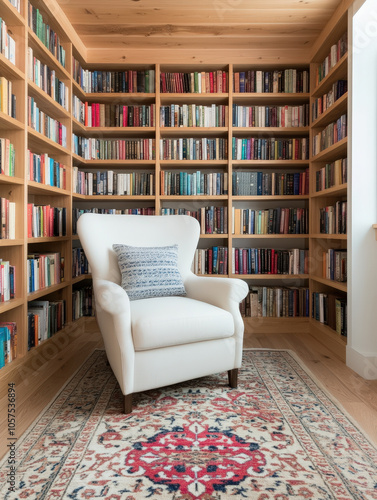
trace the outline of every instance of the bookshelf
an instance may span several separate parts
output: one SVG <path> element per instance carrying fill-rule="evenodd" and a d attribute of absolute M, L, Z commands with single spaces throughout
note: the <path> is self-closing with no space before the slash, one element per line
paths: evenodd
<path fill-rule="evenodd" d="M 330 263 L 335 255 L 346 255 L 347 247 L 347 155 L 347 134 L 344 130 L 338 135 L 335 123 L 346 120 L 348 103 L 347 81 L 348 63 L 348 54 L 343 36 L 347 33 L 347 12 L 337 19 L 331 32 L 318 42 L 317 49 L 310 66 L 311 77 L 310 104 L 311 121 L 310 130 L 311 149 L 310 160 L 310 233 L 309 246 L 311 258 L 309 280 L 311 303 L 310 326 L 316 330 L 326 334 L 327 338 L 341 343 L 344 349 L 346 342 L 346 312 L 343 305 L 347 300 L 347 282 L 335 278 L 334 273 L 330 273 Z M 335 133 L 330 142 L 323 136 L 332 128 Z M 343 220 L 331 228 L 333 219 L 341 219 L 343 209 Z M 314 147 L 321 133 L 321 144 Z M 334 260 L 334 265 L 340 267 L 342 263 Z M 347 268 L 345 259 L 343 267 Z"/>
<path fill-rule="evenodd" d="M 0 138 L 8 139 L 14 146 L 17 157 L 14 176 L 0 174 L 0 195 L 16 203 L 16 239 L 0 241 L 0 258 L 16 266 L 16 297 L 0 304 L 0 321 L 16 321 L 18 329 L 18 359 L 28 355 L 27 315 L 28 305 L 33 300 L 66 301 L 66 329 L 78 324 L 85 328 L 86 320 L 74 321 L 80 300 L 91 301 L 87 296 L 91 276 L 85 271 L 72 271 L 75 252 L 79 254 L 80 243 L 75 232 L 76 219 L 82 211 L 96 209 L 103 211 L 115 210 L 160 215 L 180 210 L 197 216 L 202 225 L 198 248 L 204 256 L 218 246 L 228 257 L 220 275 L 243 278 L 252 287 L 309 289 L 308 305 L 313 292 L 334 293 L 346 297 L 347 285 L 324 278 L 321 273 L 323 250 L 346 248 L 347 234 L 321 234 L 319 226 L 318 209 L 347 200 L 347 182 L 342 182 L 320 191 L 315 190 L 317 173 L 327 164 L 347 157 L 347 137 L 314 155 L 311 151 L 314 136 L 347 112 L 347 91 L 313 121 L 312 106 L 318 98 L 331 91 L 333 84 L 347 77 L 347 53 L 343 56 L 319 84 L 315 85 L 315 70 L 347 27 L 345 16 L 341 19 L 339 29 L 325 39 L 310 65 L 250 64 L 140 64 L 126 65 L 115 64 L 87 65 L 80 46 L 65 34 L 42 0 L 31 3 L 41 11 L 43 19 L 58 34 L 64 54 L 64 64 L 56 58 L 28 24 L 28 2 L 21 0 L 21 13 L 17 12 L 7 0 L 0 0 L 0 15 L 11 29 L 16 43 L 16 65 L 0 54 L 1 75 L 11 81 L 17 104 L 16 119 L 0 112 Z M 232 256 L 241 249 L 270 250 L 287 254 L 294 249 L 312 263 L 310 267 L 300 266 L 288 274 L 237 272 Z M 308 220 L 305 230 L 244 233 L 233 229 L 234 214 L 240 211 L 275 211 L 290 208 L 293 214 L 302 211 Z M 58 253 L 64 260 L 64 280 L 56 284 L 28 293 L 28 254 Z M 103 119 L 93 127 L 77 110 L 98 106 L 105 115 L 110 106 L 153 108 L 154 122 L 123 126 L 103 126 Z M 30 204 L 66 208 L 66 233 L 60 236 L 28 237 L 28 208 Z M 242 194 L 234 189 L 235 175 L 254 172 L 269 178 L 270 187 L 280 175 L 299 179 L 300 191 L 274 194 Z M 148 177 L 152 188 L 148 194 L 122 194 L 105 190 L 92 194 L 78 187 L 78 176 L 84 184 L 102 173 L 106 182 L 119 174 Z M 308 331 L 309 324 L 339 339 L 332 329 L 310 318 L 311 308 L 305 317 L 245 317 L 246 331 Z M 161 121 L 161 110 L 173 107 L 177 114 L 212 108 L 222 113 L 222 120 L 215 126 L 202 126 L 168 126 Z M 234 139 L 264 141 L 270 147 L 286 147 L 293 138 L 300 152 L 291 156 L 262 154 L 245 158 L 232 152 Z M 148 146 L 148 155 L 129 156 L 82 154 L 77 145 L 110 144 L 114 140 L 127 144 L 137 140 Z M 42 112 L 65 128 L 66 143 L 41 133 L 29 124 L 29 101 L 31 97 Z M 30 177 L 30 154 L 35 158 L 47 156 L 64 170 L 65 185 L 53 181 L 39 182 Z M 195 174 L 198 180 L 217 175 L 219 190 L 169 192 L 163 183 L 166 176 L 176 179 L 182 173 L 191 181 Z M 211 159 L 199 155 L 173 159 L 163 151 L 167 142 L 174 148 L 181 141 L 201 145 L 205 139 L 208 150 L 216 152 Z M 175 91 L 165 92 L 160 83 L 162 74 L 195 74 L 202 75 L 201 87 L 184 87 L 177 85 Z M 52 70 L 64 89 L 57 97 L 50 90 L 46 92 L 30 70 L 30 64 L 48 67 L 48 75 Z M 234 84 L 236 76 L 246 72 L 262 73 L 266 88 L 255 87 L 253 91 L 243 91 Z M 130 72 L 127 78 L 135 79 L 131 72 L 143 72 L 144 77 L 127 92 L 113 80 L 115 73 Z M 233 118 L 233 109 L 243 113 L 262 113 L 264 118 L 255 125 L 237 122 Z M 110 82 L 105 92 L 86 84 L 95 71 L 110 73 L 103 81 Z M 274 73 L 290 85 L 289 92 L 271 91 L 266 87 L 274 84 Z M 216 223 L 206 228 L 207 215 L 217 213 Z M 295 92 L 292 86 L 298 74 L 301 87 Z M 279 113 L 279 125 L 269 119 Z M 283 107 L 287 122 L 281 123 Z M 211 88 L 211 80 L 217 78 L 217 84 Z M 292 67 L 298 73 L 293 78 Z M 293 116 L 301 123 L 292 122 Z M 266 146 L 259 142 L 261 151 Z"/>

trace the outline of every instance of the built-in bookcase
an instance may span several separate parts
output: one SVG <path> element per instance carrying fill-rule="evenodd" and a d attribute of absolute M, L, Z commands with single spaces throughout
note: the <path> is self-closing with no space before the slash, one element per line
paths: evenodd
<path fill-rule="evenodd" d="M 311 74 L 311 89 L 310 94 L 311 116 L 310 193 L 310 253 L 311 257 L 310 278 L 311 308 L 311 325 L 345 344 L 347 331 L 347 288 L 346 275 L 347 263 L 346 259 L 347 251 L 347 111 L 348 94 L 347 89 L 348 56 L 347 45 L 347 16 L 345 13 L 339 20 L 329 35 L 324 40 L 314 57 L 310 66 Z"/>
<path fill-rule="evenodd" d="M 269 331 L 306 330 L 310 324 L 339 339 L 334 329 L 312 318 L 314 294 L 332 294 L 346 299 L 347 282 L 323 277 L 323 258 L 346 248 L 347 238 L 345 231 L 335 234 L 321 234 L 326 206 L 343 211 L 347 197 L 347 138 L 344 132 L 347 110 L 347 53 L 318 81 L 317 70 L 348 27 L 344 16 L 318 50 L 310 66 L 253 64 L 178 64 L 100 65 L 87 65 L 84 57 L 72 43 L 42 0 L 21 1 L 20 13 L 6 0 L 0 0 L 0 16 L 10 30 L 15 43 L 15 64 L 0 53 L 0 74 L 10 82 L 16 105 L 15 117 L 0 111 L 0 145 L 15 154 L 14 168 L 0 174 L 0 197 L 15 203 L 15 239 L 0 239 L 0 258 L 15 267 L 15 297 L 0 303 L 0 322 L 16 322 L 18 331 L 18 359 L 28 355 L 28 305 L 36 301 L 65 302 L 65 328 L 86 323 L 82 315 L 92 314 L 89 270 L 81 256 L 75 223 L 82 212 L 89 211 L 166 215 L 188 213 L 200 220 L 201 230 L 195 267 L 197 273 L 243 278 L 250 285 L 250 295 L 242 309 L 255 317 L 245 317 L 246 331 Z M 30 236 L 30 210 L 32 206 L 51 207 L 65 211 L 64 232 L 58 236 Z M 29 293 L 30 260 L 49 254 L 60 257 L 60 281 Z M 343 134 L 337 142 L 322 149 L 318 135 L 338 122 Z M 43 38 L 43 25 L 49 25 L 59 39 L 58 48 L 49 46 Z M 33 8 L 38 9 L 38 23 L 28 24 Z M 51 125 L 48 133 L 43 126 L 46 121 Z M 283 317 L 277 317 L 276 303 Z M 314 152 L 315 140 L 320 147 Z"/>

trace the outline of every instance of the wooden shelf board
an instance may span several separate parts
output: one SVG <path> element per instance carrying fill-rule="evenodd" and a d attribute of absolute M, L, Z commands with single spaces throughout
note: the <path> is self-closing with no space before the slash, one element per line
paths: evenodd
<path fill-rule="evenodd" d="M 3 76 L 7 78 L 8 79 L 15 79 L 24 80 L 25 76 L 23 72 L 3 55 L 4 54 L 0 53 L 0 66 L 1 76 Z"/>
<path fill-rule="evenodd" d="M 83 274 L 76 277 L 72 278 L 72 285 L 73 285 L 88 279 L 92 279 L 92 274 L 88 273 L 89 274 Z"/>
<path fill-rule="evenodd" d="M 70 191 L 40 183 L 33 181 L 27 181 L 28 188 L 28 192 L 30 193 L 37 194 L 53 194 L 69 196 L 70 195 Z"/>
<path fill-rule="evenodd" d="M 241 238 L 244 239 L 284 239 L 288 238 L 289 239 L 309 238 L 309 234 L 255 234 L 234 234 L 231 236 L 235 239 Z"/>
<path fill-rule="evenodd" d="M 307 200 L 309 199 L 309 195 L 262 195 L 250 196 L 242 195 L 238 196 L 236 195 L 232 195 L 233 202 L 234 201 L 267 201 L 290 200 Z"/>
<path fill-rule="evenodd" d="M 313 319 L 315 318 L 310 318 L 310 325 L 326 336 L 338 342 L 343 346 L 346 346 L 347 342 L 347 338 L 339 334 L 334 330 L 327 325 L 323 324 L 317 320 Z"/>
<path fill-rule="evenodd" d="M 309 275 L 305 274 L 290 275 L 288 274 L 239 274 L 230 274 L 230 278 L 240 278 L 250 280 L 299 280 L 305 280 L 309 278 Z"/>
<path fill-rule="evenodd" d="M 311 161 L 315 162 L 320 161 L 324 162 L 327 161 L 332 161 L 339 158 L 342 155 L 347 154 L 347 142 L 348 138 L 346 137 L 312 157 Z"/>
<path fill-rule="evenodd" d="M 66 154 L 64 155 L 70 154 L 69 150 L 65 147 L 60 145 L 54 141 L 45 136 L 39 132 L 36 131 L 29 126 L 27 127 L 28 135 L 28 139 L 31 144 L 34 142 L 39 148 L 39 149 L 45 153 L 58 154 Z"/>
<path fill-rule="evenodd" d="M 86 101 L 97 102 L 104 102 L 109 101 L 113 102 L 114 100 L 118 103 L 122 102 L 127 103 L 131 101 L 131 103 L 138 103 L 152 102 L 155 100 L 156 94 L 154 93 L 122 93 L 118 92 L 110 93 L 105 92 L 99 93 L 86 93 L 83 91 Z"/>
<path fill-rule="evenodd" d="M 334 281 L 329 279 L 318 277 L 319 276 L 310 275 L 310 279 L 317 282 L 341 291 L 346 292 L 347 292 L 347 283 Z"/>
<path fill-rule="evenodd" d="M 333 186 L 330 188 L 325 189 L 321 191 L 316 192 L 312 194 L 311 193 L 311 198 L 315 198 L 326 197 L 331 195 L 338 196 L 343 196 L 347 194 L 347 183 L 344 183 L 344 184 Z"/>
<path fill-rule="evenodd" d="M 117 201 L 154 201 L 156 197 L 153 195 L 83 195 L 75 193 L 73 194 L 73 198 L 81 200 L 94 201 L 110 201 L 108 200 Z"/>
<path fill-rule="evenodd" d="M 266 168 L 272 168 L 281 167 L 285 168 L 296 167 L 303 167 L 307 168 L 309 165 L 309 160 L 239 160 L 233 159 L 231 161 L 233 166 L 238 166 L 242 167 L 249 166 L 258 166 Z"/>
<path fill-rule="evenodd" d="M 37 291 L 28 293 L 27 296 L 27 300 L 30 301 L 35 300 L 39 298 L 54 292 L 60 290 L 69 286 L 69 282 L 63 282 L 58 284 L 50 286 L 51 287 L 46 287 Z"/>
<path fill-rule="evenodd" d="M 27 241 L 28 244 L 37 243 L 43 243 L 41 244 L 52 242 L 60 242 L 67 241 L 71 238 L 68 236 L 61 236 L 59 237 L 36 237 L 28 238 Z"/>
<path fill-rule="evenodd" d="M 340 115 L 346 113 L 347 111 L 348 92 L 344 93 L 339 99 L 315 120 L 312 123 L 312 128 L 320 128 L 325 126 L 330 123 L 335 121 Z"/>
<path fill-rule="evenodd" d="M 0 183 L 11 184 L 23 185 L 24 184 L 24 180 L 18 177 L 13 176 L 9 176 L 2 174 L 0 174 Z"/>
<path fill-rule="evenodd" d="M 150 166 L 154 166 L 157 160 L 111 160 L 113 159 L 105 160 L 90 160 L 84 159 L 76 154 L 72 154 L 73 158 L 82 165 L 85 165 L 86 168 L 99 167 L 113 167 L 132 166 L 137 167 Z"/>
<path fill-rule="evenodd" d="M 8 131 L 9 130 L 24 130 L 24 124 L 1 111 L 0 112 L 0 130 Z"/>
<path fill-rule="evenodd" d="M 305 135 L 309 135 L 309 126 L 305 127 L 232 127 L 234 137 L 235 135 L 242 136 L 258 134 L 274 134 L 274 136 L 279 136 Z"/>
<path fill-rule="evenodd" d="M 162 104 L 167 103 L 190 103 L 195 102 L 208 101 L 214 103 L 221 101 L 228 101 L 229 93 L 164 93 L 160 92 L 160 100 Z"/>
<path fill-rule="evenodd" d="M 21 246 L 24 244 L 24 240 L 19 238 L 15 239 L 0 239 L 0 247 L 17 246 Z"/>
<path fill-rule="evenodd" d="M 219 239 L 224 238 L 224 239 L 229 237 L 228 233 L 214 233 L 210 234 L 200 234 L 200 239 Z"/>
<path fill-rule="evenodd" d="M 326 234 L 318 233 L 314 233 L 310 235 L 310 238 L 317 239 L 326 239 L 347 240 L 347 235 L 345 234 Z"/>
<path fill-rule="evenodd" d="M 27 81 L 28 87 L 28 94 L 32 97 L 38 101 L 38 107 L 41 103 L 43 109 L 46 110 L 49 115 L 52 115 L 53 118 L 70 120 L 71 116 L 69 112 L 61 105 L 51 97 L 43 90 L 36 85 L 32 80 L 28 79 Z"/>
<path fill-rule="evenodd" d="M 347 52 L 329 72 L 322 80 L 313 91 L 312 94 L 311 92 L 312 97 L 319 97 L 327 92 L 331 88 L 332 84 L 338 80 L 343 79 L 347 79 L 348 52 Z"/>
<path fill-rule="evenodd" d="M 176 166 L 179 168 L 184 168 L 184 166 L 201 166 L 207 168 L 212 168 L 215 166 L 228 166 L 228 160 L 160 160 L 159 162 L 161 166 Z"/>
<path fill-rule="evenodd" d="M 217 136 L 221 137 L 228 133 L 228 127 L 160 127 L 160 133 L 161 139 L 166 139 L 170 137 L 198 137 L 196 136 L 205 137 L 207 136 L 212 137 Z"/>
<path fill-rule="evenodd" d="M 16 298 L 5 302 L 1 302 L 0 305 L 0 314 L 2 314 L 17 307 L 21 306 L 24 302 L 22 298 Z"/>
<path fill-rule="evenodd" d="M 209 201 L 224 200 L 228 200 L 228 195 L 218 195 L 214 196 L 200 195 L 161 195 L 160 198 L 162 200 L 183 201 L 207 200 Z"/>
<path fill-rule="evenodd" d="M 71 79 L 69 72 L 65 69 L 55 57 L 47 48 L 32 30 L 28 26 L 28 40 L 29 44 L 33 49 L 34 56 L 46 63 L 50 68 L 54 69 L 61 75 L 62 79 L 67 80 Z"/>
<path fill-rule="evenodd" d="M 265 102 L 269 105 L 274 104 L 280 105 L 294 103 L 303 103 L 308 102 L 310 95 L 309 93 L 233 93 L 232 96 L 234 104 L 243 103 L 261 103 Z"/>

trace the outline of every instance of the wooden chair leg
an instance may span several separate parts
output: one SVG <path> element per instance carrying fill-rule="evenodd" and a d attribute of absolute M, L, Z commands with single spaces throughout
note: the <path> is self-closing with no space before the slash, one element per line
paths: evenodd
<path fill-rule="evenodd" d="M 132 394 L 129 394 L 124 396 L 124 412 L 125 414 L 129 414 L 132 413 Z"/>
<path fill-rule="evenodd" d="M 238 369 L 233 369 L 228 371 L 228 375 L 229 385 L 231 388 L 237 388 L 238 382 Z"/>

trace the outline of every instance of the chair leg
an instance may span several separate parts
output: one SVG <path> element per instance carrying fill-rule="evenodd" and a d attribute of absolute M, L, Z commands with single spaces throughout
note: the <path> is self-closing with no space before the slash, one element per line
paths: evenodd
<path fill-rule="evenodd" d="M 124 396 L 124 412 L 125 414 L 129 414 L 132 413 L 132 394 L 129 394 Z"/>
<path fill-rule="evenodd" d="M 238 380 L 238 369 L 233 369 L 228 371 L 228 375 L 229 385 L 231 388 L 237 388 Z"/>

